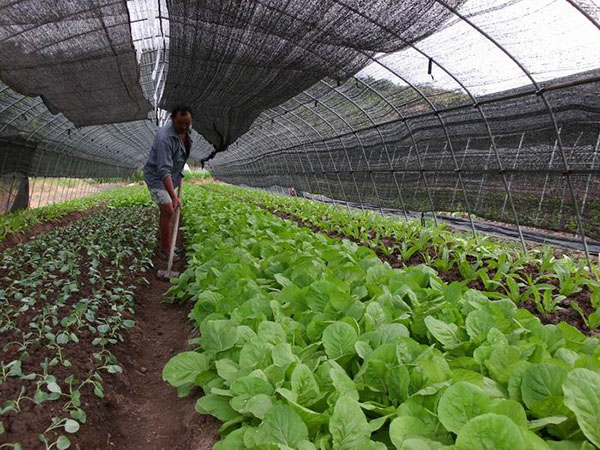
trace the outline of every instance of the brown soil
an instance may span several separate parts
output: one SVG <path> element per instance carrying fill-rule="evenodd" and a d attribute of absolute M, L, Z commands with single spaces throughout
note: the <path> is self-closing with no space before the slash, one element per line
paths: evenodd
<path fill-rule="evenodd" d="M 36 225 L 24 232 L 20 233 L 14 233 L 7 236 L 4 240 L 0 242 L 0 253 L 7 249 L 28 241 L 35 237 L 37 235 L 68 224 L 91 214 L 101 209 L 105 205 L 99 205 L 82 211 L 75 211 L 66 215 Z"/>
<path fill-rule="evenodd" d="M 82 408 L 87 412 L 87 421 L 76 435 L 69 435 L 74 449 L 83 450 L 117 449 L 121 450 L 208 449 L 218 440 L 217 431 L 220 424 L 216 419 L 196 413 L 194 409 L 195 399 L 199 394 L 185 398 L 178 398 L 176 390 L 162 380 L 162 369 L 171 356 L 187 349 L 187 342 L 192 329 L 187 319 L 188 306 L 168 306 L 161 302 L 170 283 L 157 277 L 157 270 L 166 268 L 166 262 L 155 256 L 154 267 L 145 275 L 150 284 L 140 285 L 141 276 L 132 272 L 123 285 L 138 284 L 135 297 L 135 316 L 126 316 L 136 321 L 135 327 L 123 333 L 125 342 L 110 348 L 124 370 L 122 374 L 110 375 L 103 371 L 104 399 L 95 397 L 90 386 L 82 389 Z M 23 409 L 14 419 L 6 417 L 6 432 L 0 442 L 21 442 L 25 449 L 43 448 L 35 433 L 47 426 L 54 415 L 59 413 L 63 402 L 49 402 L 38 406 L 30 402 L 23 402 Z M 54 373 L 60 381 L 70 372 L 81 379 L 94 370 L 97 363 L 91 355 L 96 349 L 84 331 L 78 344 L 67 344 L 64 355 L 74 364 L 68 371 L 60 368 Z M 37 234 L 79 219 L 99 209 L 99 208 L 71 214 L 41 225 L 45 226 L 27 234 L 30 238 Z M 15 398 L 23 382 L 17 379 L 0 385 L 0 398 Z M 37 364 L 44 353 L 40 351 L 24 364 L 25 374 Z M 86 295 L 91 289 L 81 278 L 79 295 Z M 185 257 L 172 268 L 182 272 L 185 267 Z M 22 315 L 18 326 L 24 326 L 28 315 Z M 98 311 L 100 316 L 109 307 L 108 303 Z"/>
<path fill-rule="evenodd" d="M 187 318 L 188 310 L 186 306 L 172 306 L 162 303 L 164 292 L 169 288 L 169 282 L 158 278 L 157 271 L 166 268 L 166 263 L 157 257 L 154 261 L 155 266 L 149 278 L 150 284 L 139 291 L 136 297 L 136 325 L 130 332 L 124 345 L 114 351 L 124 370 L 124 374 L 106 379 L 106 397 L 102 408 L 94 413 L 93 417 L 77 435 L 78 448 L 88 450 L 114 449 L 125 450 L 159 450 L 210 449 L 218 439 L 217 430 L 220 424 L 216 419 L 196 413 L 194 409 L 195 399 L 200 395 L 178 398 L 177 391 L 162 379 L 162 369 L 169 359 L 179 352 L 187 350 L 187 341 L 193 331 Z M 183 271 L 185 267 L 185 258 L 175 265 L 173 270 Z"/>

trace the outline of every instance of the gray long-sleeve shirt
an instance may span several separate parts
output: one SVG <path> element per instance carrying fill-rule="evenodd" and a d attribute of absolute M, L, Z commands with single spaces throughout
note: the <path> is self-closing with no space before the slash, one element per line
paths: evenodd
<path fill-rule="evenodd" d="M 159 129 L 156 135 L 147 161 L 144 167 L 144 179 L 146 183 L 150 188 L 165 189 L 163 179 L 170 174 L 174 187 L 178 186 L 180 181 L 183 176 L 183 168 L 189 156 L 192 143 L 191 132 L 188 130 L 188 136 L 189 148 L 184 148 L 183 144 L 177 133 L 174 129 L 173 124 L 169 124 Z"/>

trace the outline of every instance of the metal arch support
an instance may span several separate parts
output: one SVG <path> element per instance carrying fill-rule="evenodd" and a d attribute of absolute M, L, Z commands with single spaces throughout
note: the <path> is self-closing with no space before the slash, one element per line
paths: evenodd
<path fill-rule="evenodd" d="M 273 149 L 262 154 L 266 155 L 271 155 L 271 153 L 276 153 L 278 147 L 272 136 L 268 136 L 267 134 L 262 131 L 262 127 L 257 130 L 257 132 L 269 139 L 269 141 L 272 145 L 271 149 Z M 260 168 L 258 173 L 262 173 L 263 177 L 268 175 L 267 171 L 266 164 L 261 158 L 255 158 L 250 161 L 252 163 L 257 163 L 260 161 L 262 164 L 261 170 Z M 287 178 L 288 184 L 292 181 L 292 173 L 289 167 L 288 162 L 284 157 L 283 161 L 285 165 L 285 169 L 287 172 Z M 279 174 L 277 177 L 277 181 L 280 182 Z M 291 142 L 291 140 L 286 136 L 287 139 Z M 249 156 L 246 160 L 250 160 Z"/>
<path fill-rule="evenodd" d="M 434 0 L 438 3 L 443 6 L 454 14 L 478 32 L 499 49 L 514 62 L 527 77 L 536 89 L 542 100 L 549 114 L 557 139 L 559 149 L 565 170 L 567 183 L 573 202 L 578 226 L 581 236 L 587 261 L 591 271 L 592 267 L 591 260 L 579 207 L 569 172 L 570 170 L 555 115 L 544 92 L 528 70 L 518 60 L 490 35 L 459 12 L 454 8 L 450 6 L 443 0 Z"/>
<path fill-rule="evenodd" d="M 377 90 L 355 76 L 353 78 L 359 83 L 363 85 L 372 92 L 376 94 L 380 98 L 389 106 L 391 107 L 402 122 L 406 127 L 415 150 L 419 167 L 421 171 L 420 174 L 426 188 L 431 209 L 435 225 L 438 226 L 438 223 L 432 196 L 428 182 L 424 172 L 421 157 L 415 137 L 411 127 L 401 112 L 384 96 Z M 408 220 L 407 212 L 402 197 L 401 188 L 398 184 L 395 171 L 394 171 L 392 162 L 389 156 L 389 153 L 386 146 L 384 146 L 387 159 L 393 174 L 394 178 L 403 206 L 405 219 Z M 378 131 L 380 136 L 381 136 L 381 132 Z"/>
<path fill-rule="evenodd" d="M 343 140 L 338 136 L 344 152 L 346 158 L 353 182 L 359 201 L 359 206 L 364 213 L 364 207 L 361 194 L 356 179 L 355 173 L 352 167 L 352 165 L 347 148 Z M 350 131 L 348 134 L 353 136 L 356 141 L 357 141 L 358 145 L 362 147 L 362 143 L 358 135 L 354 130 L 351 124 L 342 116 L 334 109 L 329 106 L 327 102 L 320 102 L 324 107 L 333 114 L 347 126 Z M 313 95 L 305 91 L 305 94 L 313 100 L 317 100 Z"/>
<path fill-rule="evenodd" d="M 409 123 L 395 105 L 392 104 L 388 99 L 367 83 L 354 76 L 355 82 L 362 84 L 384 101 L 389 106 L 392 108 L 400 120 L 406 127 L 415 150 L 420 170 L 420 174 L 425 186 L 434 220 L 435 225 L 438 226 L 438 223 L 432 196 L 428 181 L 425 174 L 418 145 L 411 127 Z M 394 171 L 394 177 L 401 197 L 401 188 L 398 186 Z M 406 207 L 404 208 L 405 219 L 407 219 Z M 393 166 L 390 160 L 390 168 L 393 172 Z M 387 156 L 389 161 L 389 153 Z"/>
<path fill-rule="evenodd" d="M 255 128 L 251 131 L 258 133 L 262 135 L 271 142 L 273 149 L 277 150 L 278 147 L 274 137 L 269 135 L 262 130 L 262 126 L 258 128 Z M 284 133 L 283 136 L 294 146 L 289 136 L 292 135 L 299 143 L 295 145 L 301 146 L 302 142 L 296 134 L 292 132 L 284 125 L 281 126 L 286 129 L 290 133 L 288 135 Z M 291 173 L 287 164 L 287 161 L 284 161 L 288 172 L 288 179 Z M 306 173 L 304 166 L 301 160 L 298 155 L 298 158 L 302 167 L 303 172 Z"/>
<path fill-rule="evenodd" d="M 455 171 L 458 177 L 461 187 L 465 204 L 470 221 L 472 232 L 475 238 L 477 237 L 469 201 L 461 171 L 459 166 L 451 139 L 445 122 L 439 113 L 436 106 L 417 87 L 395 72 L 386 67 L 391 72 L 413 88 L 428 104 L 436 113 L 435 115 L 442 126 L 455 167 Z M 346 4 L 339 0 L 333 0 L 335 3 L 372 22 L 391 34 L 403 39 L 396 33 L 387 27 L 386 28 L 355 8 Z M 407 43 L 407 44 L 414 48 L 413 44 Z M 375 59 L 372 60 L 377 61 L 380 65 L 381 63 Z"/>
<path fill-rule="evenodd" d="M 331 156 L 329 144 L 325 141 L 321 132 L 311 124 L 301 117 L 294 112 L 291 112 L 292 115 L 302 122 L 307 126 L 311 128 L 324 143 L 327 148 L 327 153 Z M 315 146 L 314 141 L 311 142 L 313 148 L 321 167 L 321 173 L 326 174 L 324 166 L 319 153 Z M 335 162 L 333 164 L 334 170 L 337 176 L 338 181 L 342 190 L 346 204 L 348 206 L 347 198 L 339 177 L 339 173 L 335 167 Z M 325 178 L 326 183 L 330 192 L 331 198 L 335 205 L 336 199 L 328 179 Z M 314 112 L 307 107 L 307 109 L 316 115 L 319 119 L 323 120 L 320 114 L 315 111 Z M 332 162 L 334 160 L 331 158 Z"/>
<path fill-rule="evenodd" d="M 315 185 L 311 190 L 315 193 L 318 189 L 318 180 L 315 172 L 311 162 L 310 163 L 310 158 L 306 157 L 310 167 L 310 171 L 312 174 L 314 179 Z M 304 147 L 305 143 L 301 141 L 295 133 L 291 133 L 289 129 L 285 124 L 281 124 L 281 126 L 293 135 L 298 141 L 297 146 L 301 148 L 306 156 L 306 150 Z M 303 174 L 307 173 L 299 153 L 296 153 L 299 161 L 302 168 Z M 275 121 L 275 117 L 271 120 Z M 280 117 L 277 118 L 280 119 Z"/>
<path fill-rule="evenodd" d="M 38 127 L 30 133 L 26 140 L 26 143 L 30 141 L 36 134 L 44 128 L 48 126 L 61 117 L 58 113 L 51 119 Z"/>
<path fill-rule="evenodd" d="M 384 215 L 382 207 L 382 204 L 376 184 L 373 176 L 371 167 L 365 151 L 364 146 L 360 137 L 355 131 L 353 127 L 346 121 L 344 121 L 349 127 L 352 131 L 356 138 L 358 142 L 366 164 L 369 176 L 371 180 L 378 205 L 380 212 L 382 216 Z M 331 88 L 327 83 L 322 80 L 318 81 L 323 84 L 333 92 L 337 94 L 342 96 L 345 100 L 351 103 L 362 111 L 371 123 L 374 123 L 372 119 L 364 109 L 359 105 L 358 105 L 346 96 L 341 93 L 335 89 Z"/>
<path fill-rule="evenodd" d="M 38 106 L 42 103 L 41 99 L 39 102 L 34 104 L 23 111 L 17 114 L 0 129 L 0 134 L 10 125 L 14 122 L 20 117 L 24 114 L 26 114 Z M 31 120 L 34 120 L 40 116 L 42 114 L 39 114 L 29 119 L 27 123 L 31 122 Z"/>
<path fill-rule="evenodd" d="M 363 111 L 366 117 L 376 130 L 385 152 L 388 157 L 388 161 L 391 165 L 389 158 L 389 154 L 387 149 L 387 145 L 384 138 L 372 117 L 356 102 L 347 95 L 323 80 L 319 81 L 334 92 L 342 97 L 356 107 Z M 381 215 L 384 215 L 382 207 L 382 203 L 378 193 L 372 172 L 369 160 L 364 149 L 364 147 L 361 142 L 361 148 L 374 189 L 377 199 Z M 404 214 L 406 215 L 406 211 L 404 207 L 404 203 L 402 199 Z M 397 182 L 396 185 L 398 188 Z M 401 193 L 400 196 L 402 198 Z"/>
<path fill-rule="evenodd" d="M 585 17 L 591 22 L 599 29 L 600 29 L 600 23 L 595 20 L 590 14 L 577 3 L 573 0 L 565 0 L 581 14 Z"/>
<path fill-rule="evenodd" d="M 340 177 L 339 172 L 336 165 L 331 152 L 328 152 L 331 162 L 343 195 L 348 211 L 350 208 L 347 195 Z M 302 104 L 305 108 L 309 110 L 331 129 L 336 134 L 338 133 L 337 129 L 325 118 L 317 111 L 313 111 L 306 105 Z M 347 150 L 343 140 L 340 139 L 340 143 L 342 146 L 345 152 L 347 152 Z M 325 141 L 326 146 L 329 150 L 329 144 Z M 319 133 L 319 134 L 323 140 L 321 133 Z"/>
<path fill-rule="evenodd" d="M 325 174 L 323 163 L 317 150 L 314 144 L 314 140 L 310 140 L 307 144 L 301 144 L 305 154 L 314 177 L 316 182 L 317 179 L 314 168 L 312 164 L 311 159 L 305 146 L 310 143 L 313 147 L 315 153 L 321 167 L 321 172 L 324 176 Z M 315 132 L 318 137 L 322 139 L 322 134 L 311 124 L 295 113 L 291 111 L 291 114 Z M 329 183 L 329 181 L 325 176 L 325 182 L 329 191 L 331 198 L 335 203 L 335 199 L 333 195 L 333 191 Z M 302 131 L 302 128 L 290 120 L 284 118 L 291 126 L 292 125 Z"/>
<path fill-rule="evenodd" d="M 268 139 L 272 147 L 270 148 L 275 149 L 271 151 L 274 152 L 278 149 L 275 142 L 271 140 L 271 137 L 266 135 L 262 130 L 263 129 L 256 129 L 252 131 L 258 133 L 263 136 L 265 138 L 260 140 L 263 142 L 267 142 L 264 140 Z M 291 176 L 291 172 L 287 163 L 287 160 L 284 160 L 286 167 L 287 172 L 288 170 L 288 178 L 292 177 Z M 291 144 L 291 141 L 288 136 L 288 140 L 289 140 Z M 265 154 L 265 155 L 269 154 L 268 152 L 263 154 Z"/>

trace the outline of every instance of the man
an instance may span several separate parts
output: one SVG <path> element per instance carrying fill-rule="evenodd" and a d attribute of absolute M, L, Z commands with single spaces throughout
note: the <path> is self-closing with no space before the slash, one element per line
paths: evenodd
<path fill-rule="evenodd" d="M 170 123 L 159 130 L 156 135 L 147 161 L 144 167 L 144 179 L 149 189 L 152 200 L 158 204 L 160 211 L 159 227 L 160 231 L 160 248 L 164 259 L 168 260 L 173 232 L 172 219 L 176 209 L 183 207 L 177 195 L 176 189 L 183 178 L 183 168 L 189 156 L 192 143 L 191 132 L 192 111 L 188 106 L 177 106 L 172 110 Z M 179 261 L 180 257 L 175 253 L 174 262 Z"/>

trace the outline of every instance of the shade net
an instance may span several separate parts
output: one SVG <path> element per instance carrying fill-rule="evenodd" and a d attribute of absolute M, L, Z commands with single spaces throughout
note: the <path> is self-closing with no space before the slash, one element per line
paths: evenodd
<path fill-rule="evenodd" d="M 262 111 L 281 103 L 325 77 L 345 80 L 362 68 L 376 52 L 389 52 L 401 49 L 409 42 L 420 39 L 435 31 L 449 15 L 449 11 L 432 0 L 416 0 L 408 3 L 389 0 L 376 0 L 368 3 L 369 14 L 377 15 L 381 23 L 374 23 L 359 10 L 354 11 L 334 0 L 312 0 L 285 2 L 248 0 L 223 2 L 182 0 L 170 0 L 169 4 L 170 24 L 170 66 L 162 102 L 166 108 L 178 103 L 191 103 L 196 113 L 195 126 L 219 152 L 224 150 L 248 129 Z M 453 6 L 460 2 L 451 0 Z"/>
<path fill-rule="evenodd" d="M 68 45 L 78 48 L 82 55 L 109 55 L 111 35 L 122 55 L 98 66 L 85 66 L 85 87 L 74 82 L 76 74 L 62 74 L 51 64 L 39 68 L 58 71 L 39 89 L 25 92 L 23 84 L 38 81 L 0 76 L 0 137 L 10 150 L 2 173 L 48 173 L 61 173 L 97 166 L 105 173 L 123 173 L 143 165 L 158 126 L 168 120 L 167 109 L 180 102 L 193 106 L 195 137 L 192 161 L 207 160 L 212 171 L 222 181 L 260 187 L 282 186 L 351 203 L 406 211 L 459 212 L 497 221 L 600 236 L 599 210 L 600 60 L 600 7 L 595 0 L 423 0 L 404 1 L 304 0 L 136 1 L 107 3 L 95 2 L 84 22 L 91 32 L 72 37 L 66 10 L 58 9 L 49 18 L 56 23 L 29 30 L 21 36 L 14 27 L 31 24 L 33 19 L 1 19 L 16 41 L 28 39 L 40 30 L 40 46 L 28 47 L 40 62 L 61 62 L 43 49 Z M 94 106 L 84 113 L 104 118 L 106 124 L 78 128 L 64 106 L 57 115 L 51 97 L 56 92 L 94 97 L 91 81 L 113 83 L 115 70 L 129 74 L 126 84 L 114 84 L 115 97 L 106 96 L 107 104 L 128 103 L 124 85 L 130 87 L 153 106 L 145 121 L 134 115 L 121 119 L 110 118 Z M 93 45 L 83 41 L 99 32 L 98 22 L 112 24 Z M 86 161 L 70 170 L 61 161 Z M 74 8 L 78 2 L 70 1 L 63 8 Z M 67 81 L 60 87 L 54 76 Z M 57 45 L 57 35 L 66 42 Z"/>
<path fill-rule="evenodd" d="M 41 95 L 46 105 L 52 113 L 61 112 L 77 126 L 129 121 L 136 119 L 144 119 L 152 108 L 149 102 L 143 95 L 138 81 L 139 71 L 130 32 L 128 11 L 125 3 L 106 0 L 45 2 L 34 0 L 22 0 L 0 3 L 0 77 L 18 92 L 31 96 Z"/>

